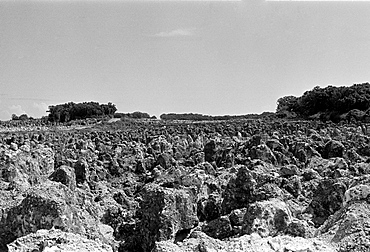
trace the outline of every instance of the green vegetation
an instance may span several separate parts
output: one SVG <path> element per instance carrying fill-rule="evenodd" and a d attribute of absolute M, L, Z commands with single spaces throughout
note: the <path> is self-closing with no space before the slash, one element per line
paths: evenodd
<path fill-rule="evenodd" d="M 362 84 L 355 84 L 349 87 L 338 87 L 330 86 L 323 88 L 317 86 L 313 89 L 304 93 L 301 97 L 287 96 L 280 98 L 277 103 L 277 108 L 276 112 L 279 117 L 298 117 L 324 120 L 331 120 L 334 122 L 338 122 L 342 119 L 350 120 L 352 117 L 356 117 L 356 120 L 363 120 L 369 110 L 370 104 L 370 83 L 364 83 Z"/>
<path fill-rule="evenodd" d="M 68 103 L 62 104 L 49 106 L 49 114 L 48 119 L 52 122 L 67 122 L 73 120 L 79 119 L 83 119 L 95 117 L 108 116 L 113 116 L 117 109 L 115 105 L 109 102 L 108 104 L 100 104 L 97 102 L 90 102 L 76 103 L 70 102 Z"/>
<path fill-rule="evenodd" d="M 18 120 L 25 121 L 29 119 L 34 119 L 31 117 L 29 118 L 27 114 L 23 114 L 19 116 L 15 115 L 17 114 L 12 114 L 12 115 L 11 119 L 14 120 Z"/>
<path fill-rule="evenodd" d="M 156 117 L 154 116 L 150 116 L 148 113 L 136 111 L 132 113 L 116 113 L 114 114 L 114 118 L 121 118 L 140 119 L 156 119 Z"/>
<path fill-rule="evenodd" d="M 200 121 L 209 121 L 216 120 L 214 121 L 223 120 L 230 120 L 251 119 L 259 119 L 269 117 L 275 117 L 274 113 L 269 112 L 265 112 L 260 115 L 256 114 L 236 115 L 231 115 L 215 116 L 199 114 L 188 113 L 178 114 L 174 113 L 164 114 L 160 115 L 160 119 L 165 120 L 179 120 Z"/>

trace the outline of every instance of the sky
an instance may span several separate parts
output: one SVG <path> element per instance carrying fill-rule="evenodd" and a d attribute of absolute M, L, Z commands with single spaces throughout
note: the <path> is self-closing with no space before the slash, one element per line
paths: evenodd
<path fill-rule="evenodd" d="M 20 115 L 25 113 L 33 117 L 47 116 L 47 106 L 71 102 L 95 101 L 101 103 L 113 102 L 121 113 L 140 111 L 158 116 L 163 113 L 198 113 L 213 115 L 261 113 L 265 111 L 275 111 L 277 99 L 287 95 L 299 96 L 317 86 L 346 86 L 370 81 L 370 2 L 340 1 L 276 1 L 254 0 L 228 1 L 162 1 L 94 0 L 64 1 L 0 0 L 0 120 L 9 120 L 12 114 Z"/>

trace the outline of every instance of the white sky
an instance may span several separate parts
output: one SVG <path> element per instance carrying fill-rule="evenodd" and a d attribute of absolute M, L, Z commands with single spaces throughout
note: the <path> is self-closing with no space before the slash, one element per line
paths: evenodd
<path fill-rule="evenodd" d="M 324 87 L 328 85 L 348 85 L 370 81 L 370 2 L 330 2 L 274 1 L 254 0 L 232 1 L 85 1 L 0 1 L 0 120 L 8 120 L 13 113 L 39 117 L 45 114 L 48 105 L 69 102 L 96 101 L 102 103 L 112 102 L 116 104 L 119 112 L 141 111 L 156 115 L 173 112 L 190 112 L 216 115 L 258 113 L 265 111 L 275 111 L 277 98 L 287 95 L 300 95 L 318 85 Z"/>

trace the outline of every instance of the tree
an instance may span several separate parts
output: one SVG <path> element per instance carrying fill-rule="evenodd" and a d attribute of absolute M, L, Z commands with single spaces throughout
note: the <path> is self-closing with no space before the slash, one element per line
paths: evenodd
<path fill-rule="evenodd" d="M 11 119 L 14 120 L 19 120 L 19 118 L 16 114 L 12 114 L 12 115 Z"/>
<path fill-rule="evenodd" d="M 21 117 L 20 115 L 18 119 L 20 120 L 24 120 L 22 121 L 27 120 L 28 120 L 28 115 L 26 114 L 22 114 Z"/>
<path fill-rule="evenodd" d="M 115 105 L 109 102 L 108 104 L 100 104 L 96 102 L 90 102 L 76 103 L 70 102 L 68 103 L 62 104 L 49 106 L 49 110 L 46 112 L 49 112 L 49 121 L 56 122 L 67 122 L 72 120 L 103 116 L 103 115 L 107 115 L 112 116 L 117 109 L 116 109 Z"/>
<path fill-rule="evenodd" d="M 297 105 L 298 98 L 294 96 L 284 96 L 286 97 L 279 98 L 277 102 L 277 107 L 276 111 L 277 113 L 285 111 L 292 112 L 293 112 Z"/>

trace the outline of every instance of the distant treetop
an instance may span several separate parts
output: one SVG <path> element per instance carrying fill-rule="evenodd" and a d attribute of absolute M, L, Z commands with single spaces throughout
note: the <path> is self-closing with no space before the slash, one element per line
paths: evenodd
<path fill-rule="evenodd" d="M 49 121 L 56 122 L 67 122 L 72 120 L 81 119 L 104 116 L 113 116 L 117 109 L 115 105 L 110 102 L 107 104 L 99 104 L 98 102 L 94 102 L 90 102 L 76 103 L 71 102 L 63 104 L 49 106 Z"/>
<path fill-rule="evenodd" d="M 341 115 L 345 114 L 353 110 L 368 111 L 370 106 L 370 83 L 363 83 L 361 84 L 355 84 L 349 87 L 342 86 L 340 87 L 329 86 L 324 88 L 317 86 L 311 90 L 304 93 L 301 97 L 287 96 L 280 98 L 277 102 L 277 111 L 278 116 L 283 117 L 294 115 L 305 118 L 317 118 L 326 120 L 339 121 Z"/>
<path fill-rule="evenodd" d="M 265 112 L 260 115 L 256 114 L 236 115 L 229 115 L 215 116 L 199 114 L 190 113 L 186 113 L 178 114 L 174 113 L 164 114 L 160 115 L 160 119 L 165 120 L 178 120 L 199 121 L 209 121 L 230 120 L 251 119 L 259 119 L 264 117 L 273 116 L 274 114 L 275 113 Z"/>
<path fill-rule="evenodd" d="M 117 118 L 122 118 L 139 119 L 155 119 L 155 116 L 151 116 L 147 113 L 138 111 L 136 111 L 132 113 L 120 113 L 118 112 L 114 114 L 114 117 Z"/>

